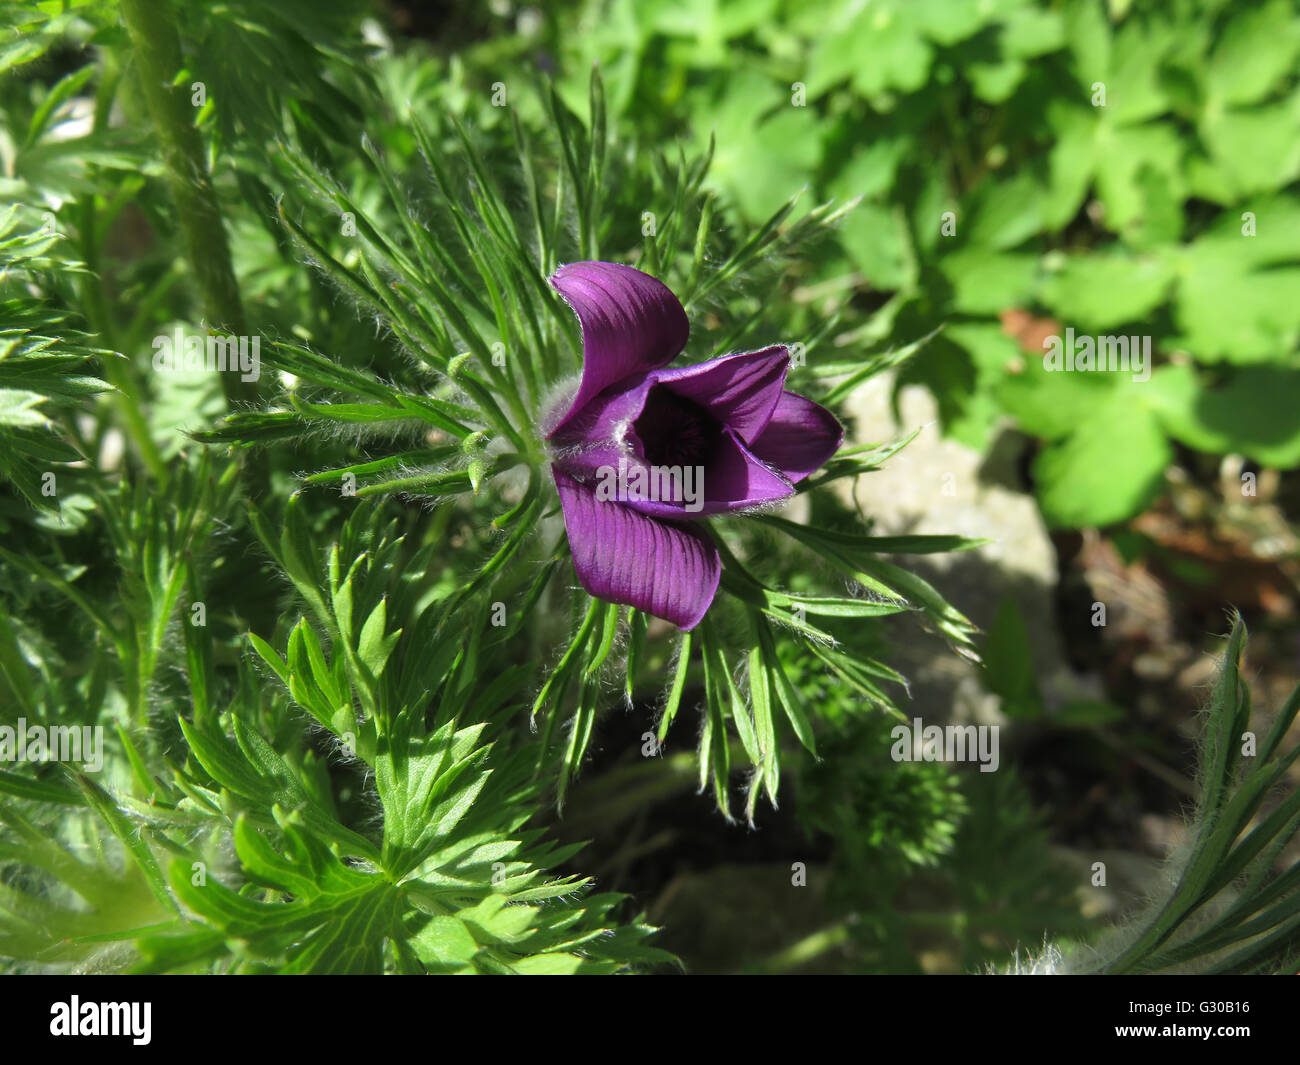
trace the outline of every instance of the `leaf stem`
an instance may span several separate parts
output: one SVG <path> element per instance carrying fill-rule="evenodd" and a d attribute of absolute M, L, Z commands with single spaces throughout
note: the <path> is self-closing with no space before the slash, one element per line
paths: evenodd
<path fill-rule="evenodd" d="M 207 166 L 202 138 L 193 120 L 185 86 L 175 81 L 184 64 L 179 37 L 169 0 L 122 0 L 120 6 L 133 49 L 139 84 L 159 140 L 164 165 L 209 325 L 226 329 L 240 336 L 246 333 L 246 322 L 218 201 Z M 256 400 L 256 387 L 236 374 L 222 374 L 222 383 L 229 406 Z"/>

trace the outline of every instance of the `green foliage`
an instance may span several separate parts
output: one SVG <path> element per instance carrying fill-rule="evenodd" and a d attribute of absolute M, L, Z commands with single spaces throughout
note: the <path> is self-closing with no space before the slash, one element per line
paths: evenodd
<path fill-rule="evenodd" d="M 808 942 L 834 947 L 848 971 L 921 972 L 917 957 L 924 951 L 948 969 L 969 972 L 1003 960 L 1017 945 L 1038 944 L 1043 928 L 1058 937 L 1073 938 L 1087 931 L 1074 894 L 1074 877 L 1049 851 L 1042 820 L 1013 771 L 957 773 L 941 763 L 890 761 L 889 727 L 870 717 L 850 721 L 822 743 L 823 762 L 799 770 L 797 794 L 801 823 L 837 841 L 828 878 L 827 910 L 834 923 Z"/>
<path fill-rule="evenodd" d="M 934 385 L 950 429 L 978 443 L 1003 412 L 1046 442 L 1037 464 L 1044 510 L 1057 521 L 1120 520 L 1151 496 L 1172 440 L 1279 462 L 1294 456 L 1294 432 L 1244 414 L 1260 401 L 1285 415 L 1298 319 L 1279 306 L 1296 257 L 1277 227 L 1292 218 L 1293 150 L 1271 134 L 1294 94 L 1286 4 L 1258 4 L 1219 37 L 1185 32 L 1195 4 L 1111 20 L 1091 3 L 801 5 L 726 0 L 707 7 L 618 2 L 585 33 L 563 11 L 547 24 L 565 61 L 554 83 L 522 73 L 532 43 L 522 33 L 474 43 L 452 58 L 387 43 L 363 3 L 1 4 L 11 30 L 0 46 L 0 186 L 14 203 L 0 231 L 0 726 L 90 729 L 76 757 L 0 767 L 0 950 L 14 970 L 258 973 L 629 972 L 668 963 L 636 901 L 600 887 L 546 825 L 568 804 L 621 703 L 647 715 L 640 740 L 694 736 L 697 755 L 636 765 L 649 790 L 677 788 L 684 771 L 729 825 L 741 805 L 751 826 L 789 795 L 809 836 L 833 836 L 832 925 L 815 942 L 851 943 L 853 967 L 909 972 L 936 929 L 955 967 L 982 966 L 1023 942 L 1080 931 L 1075 908 L 1020 784 L 887 757 L 889 728 L 909 715 L 889 642 L 908 618 L 935 636 L 934 653 L 987 658 L 986 683 L 1023 717 L 1045 716 L 1019 619 L 1004 612 L 987 639 L 902 557 L 979 547 L 963 536 L 883 536 L 836 495 L 907 446 L 867 427 L 800 488 L 792 513 L 720 518 L 705 526 L 725 561 L 721 591 L 706 620 L 688 635 L 575 588 L 538 423 L 581 362 L 579 326 L 547 281 L 557 264 L 585 257 L 636 263 L 678 293 L 692 322 L 687 362 L 776 342 L 802 346 L 790 386 L 843 411 L 857 388 L 886 371 Z M 1233 783 L 1221 705 L 1245 705 L 1235 685 L 1211 713 L 1217 743 L 1189 878 L 1118 967 L 1184 965 L 1260 934 L 1228 967 L 1273 967 L 1289 956 L 1291 873 L 1267 873 L 1297 824 L 1292 797 L 1237 841 L 1287 762 L 1262 747 L 1258 774 Z M 1149 385 L 1007 369 L 1018 356 L 991 316 L 1013 306 L 1047 310 L 1088 328 L 1122 328 L 1151 315 L 1192 358 L 1162 361 Z M 261 376 L 239 384 L 211 367 L 173 376 L 153 362 L 156 340 L 176 331 L 259 337 Z M 1242 873 L 1257 893 L 1182 939 L 1185 919 Z M 1103 727 L 1110 708 L 1078 703 L 1056 714 L 1061 725 Z M 1242 254 L 1234 214 L 1255 197 L 1258 233 Z M 1101 69 L 1113 102 L 1095 113 L 1080 92 Z M 974 101 L 999 108 L 996 130 L 958 121 Z M 1125 452 L 1099 481 L 1097 452 L 1119 442 Z M 506 107 L 486 90 L 514 63 Z M 940 238 L 938 217 L 951 208 L 961 236 Z M 792 82 L 802 80 L 809 107 L 787 109 Z M 935 906 L 897 908 L 917 890 Z M 1080 211 L 1092 189 L 1105 213 Z"/>
<path fill-rule="evenodd" d="M 842 256 L 811 279 L 839 297 L 869 292 L 875 317 L 837 342 L 864 337 L 905 343 L 944 324 L 947 329 L 903 373 L 899 382 L 922 381 L 936 393 L 947 432 L 976 448 L 983 448 L 1005 414 L 1046 443 L 1032 468 L 1044 517 L 1056 526 L 1101 525 L 1130 519 L 1158 494 L 1174 443 L 1209 452 L 1234 451 L 1262 464 L 1289 467 L 1300 458 L 1297 407 L 1300 260 L 1294 237 L 1300 222 L 1300 151 L 1294 133 L 1299 96 L 1300 10 L 1293 0 L 1184 0 L 1158 5 L 1105 4 L 1102 0 L 1011 0 L 983 5 L 947 0 L 791 3 L 727 0 L 688 12 L 638 0 L 591 0 L 577 18 L 579 33 L 562 20 L 555 40 L 575 71 L 600 61 L 616 111 L 636 116 L 648 144 L 676 132 L 721 144 L 713 172 L 739 216 L 756 221 L 799 188 L 862 201 L 837 234 Z M 1124 373 L 1044 373 L 1037 331 L 1021 344 L 997 319 L 1008 311 L 1040 316 L 1043 334 L 1150 336 L 1155 366 L 1149 382 Z"/>
<path fill-rule="evenodd" d="M 948 765 L 921 761 L 894 763 L 889 757 L 892 723 L 876 715 L 857 714 L 846 718 L 820 739 L 819 761 L 811 761 L 799 771 L 797 793 L 799 818 L 810 832 L 822 832 L 838 842 L 836 881 L 854 886 L 839 889 L 847 902 L 853 901 L 862 878 L 903 873 L 938 864 L 952 849 L 953 840 L 968 810 L 956 775 Z M 840 690 L 825 678 L 808 678 L 799 689 L 819 706 L 848 701 L 837 695 Z"/>
<path fill-rule="evenodd" d="M 1073 971 L 1115 973 L 1198 972 L 1219 973 L 1281 973 L 1294 971 L 1297 954 L 1295 932 L 1300 923 L 1300 864 L 1279 867 L 1279 860 L 1300 829 L 1300 794 L 1292 790 L 1270 803 L 1270 798 L 1300 755 L 1300 745 L 1286 748 L 1285 737 L 1300 710 L 1300 688 L 1292 694 L 1262 738 L 1251 731 L 1251 694 L 1241 677 L 1241 658 L 1246 640 L 1246 626 L 1236 616 L 1225 650 L 1223 665 L 1206 712 L 1196 807 L 1189 847 L 1174 861 L 1170 889 L 1149 910 L 1094 948 L 1065 955 L 1065 964 Z"/>
<path fill-rule="evenodd" d="M 59 425 L 82 400 L 111 388 L 94 373 L 97 359 L 109 354 L 94 345 L 94 337 L 73 327 L 69 315 L 48 302 L 31 296 L 25 286 L 57 269 L 75 275 L 83 266 L 50 255 L 63 238 L 55 232 L 22 232 L 19 208 L 14 204 L 0 221 L 0 354 L 0 477 L 11 483 L 31 507 L 57 509 L 60 494 L 54 491 L 58 478 L 64 478 L 64 492 L 77 481 L 68 466 L 84 457 Z"/>
<path fill-rule="evenodd" d="M 121 776 L 111 794 L 84 774 L 48 775 L 39 781 L 6 772 L 0 788 L 8 797 L 0 816 L 26 846 L 5 851 L 41 875 L 7 887 L 1 917 L 7 954 L 34 963 L 96 965 L 127 961 L 138 971 L 379 972 L 606 972 L 667 957 L 640 944 L 648 929 L 635 921 L 608 927 L 618 896 L 591 894 L 589 880 L 545 872 L 574 852 L 549 845 L 524 825 L 545 782 L 534 774 L 535 755 L 527 742 L 499 743 L 504 716 L 522 705 L 526 669 L 507 670 L 485 689 L 476 683 L 478 656 L 494 653 L 481 616 L 455 620 L 467 640 L 428 641 L 453 620 L 402 572 L 421 573 L 438 545 L 430 541 L 411 555 L 391 521 L 362 504 L 327 553 L 317 548 L 294 505 L 275 551 L 315 619 L 283 625 L 282 651 L 253 634 L 249 644 L 268 671 L 260 684 L 246 656 L 219 709 L 198 694 L 214 652 L 206 633 L 185 634 L 194 698 L 174 740 L 164 745 L 158 733 L 117 728 Z M 333 775 L 373 779 L 378 808 L 338 801 Z M 96 817 L 109 831 L 87 863 L 73 841 L 93 837 Z M 6 672 L 6 679 L 42 700 L 43 679 Z M 35 801 L 37 821 L 19 812 L 13 801 Z M 106 506 L 122 521 L 134 520 L 114 499 Z M 303 713 L 325 732 L 304 730 Z"/>
<path fill-rule="evenodd" d="M 370 448 L 363 461 L 311 473 L 305 483 L 340 487 L 345 496 L 387 495 L 463 504 L 506 535 L 458 596 L 468 602 L 497 580 L 516 583 L 522 568 L 542 566 L 512 622 L 517 629 L 539 605 L 561 606 L 549 581 L 565 544 L 549 549 L 534 533 L 549 506 L 538 427 L 546 400 L 579 365 L 576 322 L 544 278 L 557 262 L 607 249 L 613 236 L 592 211 L 608 183 L 630 200 L 673 205 L 639 248 L 643 266 L 661 272 L 689 307 L 715 306 L 716 325 L 693 332 L 693 351 L 728 351 L 761 334 L 761 317 L 729 297 L 836 219 L 828 208 L 813 209 L 798 223 L 781 228 L 795 204 L 785 204 L 751 236 L 719 247 L 709 232 L 708 157 L 671 165 L 665 157 L 639 177 L 627 155 L 598 141 L 556 97 L 547 98 L 559 146 L 549 155 L 535 149 L 517 121 L 505 132 L 516 164 L 503 168 L 453 119 L 430 129 L 414 110 L 410 120 L 417 155 L 408 161 L 384 156 L 367 140 L 362 148 L 384 196 L 370 209 L 292 149 L 282 159 L 288 184 L 279 215 L 296 244 L 336 290 L 388 329 L 406 361 L 390 381 L 286 340 L 269 343 L 264 359 L 293 382 L 272 410 L 233 413 L 216 429 L 195 434 L 201 442 L 247 447 L 307 439 L 325 425 L 357 426 Z M 764 518 L 765 525 L 803 543 L 864 589 L 864 597 L 785 593 L 763 583 L 741 561 L 754 520 L 719 523 L 715 538 L 726 562 L 723 586 L 741 609 L 721 605 L 697 633 L 679 638 L 676 657 L 682 669 L 698 668 L 708 696 L 698 747 L 702 787 L 712 787 L 719 808 L 730 817 L 730 726 L 753 768 L 745 806 L 751 821 L 760 792 L 776 802 L 780 768 L 779 728 L 787 725 L 809 750 L 814 743 L 807 713 L 774 651 L 778 634 L 788 629 L 853 687 L 885 708 L 892 706 L 873 678 L 897 675 L 842 648 L 827 619 L 862 619 L 913 610 L 924 611 L 955 645 L 968 649 L 971 626 L 927 585 L 877 555 L 974 546 L 958 537 L 934 543 L 905 537 L 883 543 L 854 531 L 828 542 L 824 533 L 776 518 Z M 562 750 L 558 805 L 587 752 L 614 643 L 645 628 L 634 612 L 581 597 L 564 611 L 574 617 L 573 635 L 533 701 L 531 720 L 541 722 L 543 743 Z M 847 450 L 804 490 L 871 470 L 893 451 Z M 833 400 L 909 352 L 853 361 L 855 374 L 830 392 Z M 670 686 L 658 727 L 661 741 L 675 718 L 685 673 Z M 591 129 L 604 131 L 602 82 L 596 74 L 590 83 Z M 421 448 L 382 451 L 382 437 L 413 440 L 413 430 L 424 434 Z M 625 688 L 638 689 L 637 655 L 629 654 Z M 423 196 L 408 194 L 410 168 L 420 174 Z M 842 375 L 844 363 L 824 363 L 816 376 Z M 548 180 L 556 188 L 554 208 L 542 211 Z M 576 230 L 577 248 L 567 244 L 566 215 Z M 303 208 L 290 208 L 288 196 L 309 195 Z M 733 680 L 744 662 L 749 690 Z M 526 185 L 502 185 L 501 172 Z M 318 218 L 313 231 L 296 218 Z"/>
<path fill-rule="evenodd" d="M 392 113 L 379 96 L 412 73 L 397 60 L 372 80 L 355 55 L 313 45 L 345 8 L 318 25 L 288 10 L 281 35 L 242 6 L 198 6 L 172 27 L 163 11 L 123 8 L 138 71 L 108 8 L 87 8 L 65 32 L 100 49 L 52 89 L 12 94 L 11 120 L 29 109 L 29 143 L 56 129 L 86 87 L 100 94 L 85 137 L 104 132 L 115 100 L 160 130 L 159 160 L 137 136 L 130 160 L 96 156 L 88 183 L 66 185 L 32 165 L 21 194 L 69 222 L 66 240 L 30 235 L 8 241 L 9 282 L 41 294 L 9 305 L 17 340 L 5 364 L 28 375 L 12 407 L 16 439 L 66 407 L 67 460 L 118 448 L 116 460 L 84 468 L 86 503 L 63 543 L 29 532 L 4 552 L 6 617 L 4 682 L 28 720 L 111 728 L 102 783 L 83 772 L 5 770 L 6 824 L 26 843 L 7 854 L 6 934 L 25 963 L 163 971 L 611 971 L 665 959 L 641 943 L 649 929 L 582 877 L 546 871 L 570 860 L 527 825 L 546 801 L 562 805 L 616 677 L 629 699 L 667 686 L 658 729 L 665 737 L 690 684 L 705 688 L 698 777 L 729 816 L 733 746 L 752 768 L 745 808 L 778 796 L 782 747 L 815 747 L 816 714 L 784 673 L 793 646 L 849 682 L 871 707 L 894 708 L 882 685 L 902 678 L 835 634 L 865 620 L 916 609 L 965 648 L 973 630 L 932 591 L 878 554 L 966 547 L 958 538 L 875 540 L 855 524 L 808 543 L 866 591 L 831 595 L 815 581 L 789 593 L 749 567 L 758 542 L 798 533 L 791 523 L 726 523 L 714 533 L 728 561 L 726 602 L 696 634 L 676 641 L 639 614 L 571 593 L 537 426 L 557 386 L 581 365 L 577 323 L 545 280 L 557 263 L 579 256 L 632 257 L 673 285 L 695 320 L 691 359 L 790 335 L 790 319 L 764 292 L 839 215 L 827 205 L 793 220 L 793 200 L 751 232 L 715 218 L 706 181 L 711 159 L 658 151 L 648 165 L 606 129 L 602 80 L 593 75 L 584 119 L 545 86 L 506 121 L 491 108 L 474 131 L 449 114 L 434 83 Z M 356 108 L 338 108 L 336 123 L 217 74 L 188 126 L 181 89 L 205 71 L 182 67 L 162 87 L 151 75 L 220 39 L 232 67 L 280 64 L 294 76 L 324 62 L 367 108 L 359 152 L 339 145 Z M 215 371 L 149 373 L 151 339 L 199 323 L 259 331 L 266 402 L 248 407 L 227 387 L 225 417 Z M 806 384 L 837 399 L 911 351 L 821 365 Z M 874 469 L 901 445 L 845 450 L 805 491 Z M 72 307 L 88 308 L 86 338 L 62 325 Z M 175 255 L 203 258 L 189 291 Z M 134 250 L 114 246 L 121 226 L 144 228 Z M 638 224 L 640 203 L 657 205 L 657 226 Z M 826 329 L 800 333 L 814 351 Z M 183 175 L 207 168 L 198 190 Z"/>

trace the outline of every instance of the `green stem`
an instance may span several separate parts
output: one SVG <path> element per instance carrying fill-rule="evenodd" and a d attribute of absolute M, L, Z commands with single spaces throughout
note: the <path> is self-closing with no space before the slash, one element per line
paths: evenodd
<path fill-rule="evenodd" d="M 165 169 L 188 249 L 189 259 L 203 299 L 204 311 L 210 327 L 224 328 L 237 335 L 246 335 L 245 319 L 220 208 L 207 166 L 202 138 L 194 122 L 186 85 L 173 83 L 184 64 L 178 34 L 168 0 L 121 0 L 120 6 L 133 49 L 139 84 L 159 139 Z M 221 375 L 228 405 L 256 400 L 256 386 L 230 373 Z"/>
<path fill-rule="evenodd" d="M 127 429 L 127 433 L 136 447 L 140 457 L 153 477 L 165 487 L 169 474 L 168 468 L 152 438 L 149 426 L 141 411 L 139 391 L 125 368 L 110 359 L 105 359 L 103 364 L 104 378 L 118 390 L 113 397 L 114 404 Z"/>
<path fill-rule="evenodd" d="M 81 288 L 87 321 L 106 345 L 116 351 L 123 351 L 111 308 L 104 292 L 98 234 L 101 229 L 97 197 L 89 197 L 82 207 L 80 222 L 81 257 L 91 271 L 82 279 Z M 143 391 L 134 374 L 129 360 L 120 363 L 115 359 L 106 357 L 103 361 L 103 376 L 117 390 L 112 401 L 125 426 L 125 431 L 151 475 L 165 485 L 168 479 L 168 469 L 152 436 L 141 405 Z M 108 60 L 103 84 L 100 89 L 95 114 L 95 133 L 107 130 L 112 94 L 120 78 L 115 65 Z"/>
<path fill-rule="evenodd" d="M 811 961 L 848 941 L 850 930 L 846 919 L 818 931 L 775 954 L 768 957 L 761 963 L 760 970 L 767 972 L 786 972 Z"/>

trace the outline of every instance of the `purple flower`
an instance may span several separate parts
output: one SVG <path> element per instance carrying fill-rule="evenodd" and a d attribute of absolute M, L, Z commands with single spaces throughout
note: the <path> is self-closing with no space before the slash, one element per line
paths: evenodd
<path fill-rule="evenodd" d="M 745 510 L 790 497 L 795 485 L 834 455 L 843 437 L 842 427 L 825 408 L 783 388 L 790 362 L 787 349 L 780 345 L 674 369 L 663 368 L 686 346 L 688 317 L 672 292 L 658 280 L 632 267 L 602 262 L 578 262 L 561 267 L 550 281 L 578 315 L 582 330 L 584 363 L 580 385 L 567 411 L 545 429 L 576 572 L 583 587 L 597 599 L 631 605 L 689 630 L 698 624 L 715 596 L 721 573 L 719 551 L 692 521 L 707 515 Z"/>

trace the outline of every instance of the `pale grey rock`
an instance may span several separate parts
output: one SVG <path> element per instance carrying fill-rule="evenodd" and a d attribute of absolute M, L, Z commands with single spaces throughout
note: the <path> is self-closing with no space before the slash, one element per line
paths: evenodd
<path fill-rule="evenodd" d="M 933 396 L 922 386 L 906 386 L 899 392 L 897 420 L 893 408 L 894 375 L 883 374 L 860 387 L 848 401 L 858 443 L 877 443 L 898 439 L 923 426 L 917 437 L 879 470 L 844 485 L 844 496 L 874 520 L 876 535 L 955 534 L 993 541 L 973 551 L 940 555 L 907 555 L 891 559 L 927 579 L 984 632 L 992 624 L 1000 601 L 1007 595 L 1017 604 L 1026 625 L 1040 686 L 1050 707 L 1072 699 L 1100 697 L 1099 687 L 1075 675 L 1065 660 L 1052 603 L 1057 579 L 1056 553 L 1032 496 L 1016 487 L 1015 449 L 994 447 L 987 457 L 959 442 L 943 437 Z M 1003 721 L 998 698 L 986 692 L 980 682 L 978 667 L 946 649 L 939 636 L 918 634 L 916 620 L 898 619 L 896 665 L 912 682 L 912 711 L 922 716 L 990 724 Z"/>

